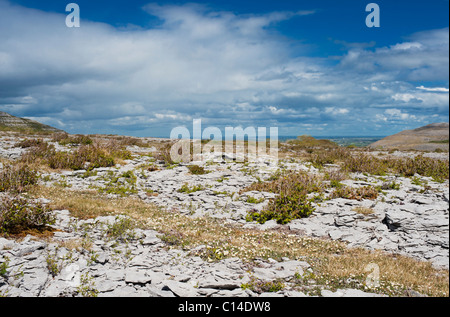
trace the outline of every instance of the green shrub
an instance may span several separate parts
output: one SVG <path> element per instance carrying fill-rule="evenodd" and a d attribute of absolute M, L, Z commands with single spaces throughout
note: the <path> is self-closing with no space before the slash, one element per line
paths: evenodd
<path fill-rule="evenodd" d="M 132 194 L 137 194 L 138 190 L 136 188 L 136 184 L 137 178 L 132 171 L 126 171 L 119 176 L 113 177 L 110 180 L 104 187 L 98 188 L 98 192 L 102 193 L 118 195 L 124 197 L 128 196 Z"/>
<path fill-rule="evenodd" d="M 263 225 L 266 221 L 275 220 L 280 224 L 286 224 L 295 219 L 299 219 L 308 217 L 313 213 L 315 209 L 312 205 L 311 201 L 307 199 L 306 195 L 301 193 L 291 193 L 287 194 L 282 194 L 269 202 L 268 206 L 261 211 L 254 210 L 249 212 L 246 218 L 247 221 L 255 221 Z"/>
<path fill-rule="evenodd" d="M 135 239 L 136 234 L 134 230 L 137 227 L 133 220 L 127 217 L 116 217 L 115 222 L 107 226 L 105 233 L 108 238 L 121 241 L 129 241 Z"/>
<path fill-rule="evenodd" d="M 179 189 L 178 190 L 179 193 L 185 193 L 187 194 L 195 192 L 204 190 L 205 188 L 201 185 L 199 185 L 191 187 L 186 183 Z"/>
<path fill-rule="evenodd" d="M 38 173 L 30 168 L 24 164 L 17 165 L 6 165 L 0 172 L 0 192 L 7 192 L 20 193 L 24 192 L 32 186 L 38 183 Z"/>
<path fill-rule="evenodd" d="M 261 203 L 265 200 L 264 198 L 258 199 L 254 197 L 250 196 L 248 196 L 246 200 L 247 203 L 253 204 L 257 204 Z"/>
<path fill-rule="evenodd" d="M 162 235 L 158 235 L 158 236 L 161 240 L 162 241 L 170 246 L 181 246 L 186 243 L 184 235 L 180 232 L 176 230 L 172 229 L 170 230 L 165 232 L 164 231 Z"/>
<path fill-rule="evenodd" d="M 12 198 L 6 197 L 0 203 L 0 233 L 5 234 L 18 234 L 25 230 L 32 229 L 42 230 L 48 225 L 53 225 L 55 222 L 55 218 L 50 209 L 41 203 L 35 202 L 31 202 L 23 198 L 17 197 Z"/>
<path fill-rule="evenodd" d="M 285 286 L 284 282 L 282 280 L 266 281 L 261 280 L 256 278 L 252 276 L 249 282 L 241 285 L 241 288 L 244 290 L 248 289 L 254 292 L 259 294 L 269 292 L 277 292 L 282 290 Z"/>
<path fill-rule="evenodd" d="M 71 136 L 67 135 L 67 136 L 63 138 L 58 141 L 60 145 L 66 146 L 67 145 L 75 146 L 76 145 L 89 145 L 93 144 L 93 140 L 88 136 L 84 135 L 79 135 Z"/>
<path fill-rule="evenodd" d="M 312 200 L 307 197 L 309 193 L 322 193 L 324 185 L 321 180 L 315 176 L 311 176 L 305 173 L 293 173 L 287 174 L 272 182 L 254 184 L 245 190 L 255 190 L 272 192 L 279 195 L 275 198 L 270 200 L 267 206 L 261 211 L 253 210 L 249 212 L 246 218 L 247 221 L 255 221 L 262 224 L 269 220 L 274 219 L 277 223 L 284 224 L 288 223 L 293 220 L 308 217 L 314 212 L 315 208 L 312 203 Z"/>
<path fill-rule="evenodd" d="M 402 186 L 394 181 L 390 182 L 387 182 L 382 184 L 381 189 L 384 190 L 400 190 L 401 187 Z"/>
<path fill-rule="evenodd" d="M 206 174 L 209 172 L 205 171 L 204 167 L 201 167 L 197 165 L 191 165 L 187 167 L 191 173 L 195 175 L 201 175 Z"/>
<path fill-rule="evenodd" d="M 316 176 L 311 176 L 306 173 L 302 172 L 284 172 L 271 179 L 271 181 L 263 182 L 258 182 L 251 185 L 246 188 L 239 193 L 241 194 L 250 191 L 261 191 L 276 193 L 287 192 L 293 190 L 304 190 L 308 193 L 318 192 L 322 192 L 324 187 L 322 180 Z"/>
<path fill-rule="evenodd" d="M 340 181 L 336 180 L 331 180 L 330 182 L 330 186 L 333 188 L 342 188 L 344 186 Z"/>

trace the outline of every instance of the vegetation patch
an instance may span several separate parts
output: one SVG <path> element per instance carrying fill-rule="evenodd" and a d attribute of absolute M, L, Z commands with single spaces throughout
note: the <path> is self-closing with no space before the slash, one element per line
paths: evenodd
<path fill-rule="evenodd" d="M 92 138 L 86 135 L 74 135 L 72 136 L 68 134 L 64 133 L 58 133 L 53 136 L 53 142 L 57 142 L 61 145 L 65 146 L 67 145 L 71 146 L 84 145 L 90 145 L 94 142 Z"/>
<path fill-rule="evenodd" d="M 201 175 L 209 173 L 208 171 L 205 171 L 204 167 L 203 167 L 196 165 L 192 165 L 188 166 L 188 168 L 191 173 L 195 175 Z"/>
<path fill-rule="evenodd" d="M 286 224 L 293 220 L 308 217 L 312 214 L 315 209 L 312 199 L 308 198 L 308 194 L 313 193 L 321 193 L 325 189 L 321 178 L 303 173 L 288 173 L 271 182 L 261 183 L 256 183 L 245 189 L 244 192 L 254 190 L 272 192 L 279 195 L 275 198 L 270 200 L 267 206 L 261 211 L 253 210 L 249 212 L 246 218 L 247 221 L 255 221 L 262 224 L 269 220 L 274 219 L 280 224 Z"/>
<path fill-rule="evenodd" d="M 449 166 L 447 161 L 426 157 L 422 155 L 418 155 L 414 157 L 401 158 L 385 157 L 376 157 L 367 153 L 363 153 L 358 150 L 354 150 L 344 147 L 337 147 L 328 149 L 320 148 L 312 149 L 306 156 L 306 161 L 310 162 L 315 167 L 321 169 L 328 164 L 338 164 L 341 168 L 341 173 L 364 173 L 373 175 L 384 176 L 390 173 L 400 176 L 406 177 L 410 177 L 416 174 L 427 177 L 431 177 L 437 181 L 442 182 L 449 178 Z"/>
<path fill-rule="evenodd" d="M 193 218 L 156 207 L 131 197 L 123 198 L 110 198 L 93 191 L 81 192 L 58 188 L 49 188 L 38 186 L 33 189 L 33 195 L 52 199 L 51 208 L 58 210 L 69 209 L 72 216 L 84 219 L 107 215 L 117 215 L 117 210 L 135 220 L 139 227 L 175 235 L 173 247 L 180 247 L 192 249 L 202 245 L 208 245 L 215 249 L 213 254 L 204 251 L 212 257 L 218 254 L 221 258 L 238 257 L 245 261 L 251 261 L 257 258 L 280 260 L 284 257 L 306 261 L 310 264 L 315 276 L 316 283 L 321 283 L 326 288 L 336 281 L 336 286 L 343 281 L 350 280 L 354 277 L 363 276 L 367 277 L 366 266 L 371 263 L 376 263 L 380 268 L 380 287 L 373 291 L 396 295 L 403 295 L 402 290 L 411 289 L 425 295 L 449 297 L 448 270 L 437 270 L 428 262 L 421 262 L 404 256 L 388 254 L 380 251 L 371 251 L 360 248 L 347 248 L 344 243 L 300 236 L 288 232 L 271 230 L 267 231 L 253 230 L 227 224 L 220 220 L 209 218 Z M 366 290 L 364 285 L 359 285 L 359 289 Z"/>
<path fill-rule="evenodd" d="M 28 138 L 24 140 L 17 143 L 16 143 L 15 147 L 26 148 L 34 147 L 39 146 L 43 143 L 44 143 L 43 139 L 28 139 Z"/>
<path fill-rule="evenodd" d="M 338 144 L 329 140 L 323 139 L 320 140 L 308 135 L 303 135 L 296 138 L 298 139 L 295 140 L 290 140 L 287 142 L 293 150 L 307 149 L 318 148 L 334 148 L 338 147 Z"/>
<path fill-rule="evenodd" d="M 114 223 L 107 226 L 105 233 L 108 239 L 113 240 L 124 242 L 130 241 L 135 239 L 135 234 L 134 230 L 136 226 L 135 222 L 129 217 L 119 217 L 117 216 Z"/>
<path fill-rule="evenodd" d="M 34 230 L 43 231 L 48 225 L 52 225 L 55 223 L 55 219 L 50 209 L 41 203 L 37 202 L 32 202 L 26 199 L 18 197 L 11 198 L 9 197 L 3 197 L 0 203 L 0 234 L 7 235 L 15 235 L 27 230 Z"/>
<path fill-rule="evenodd" d="M 111 177 L 108 183 L 103 187 L 99 187 L 98 190 L 101 193 L 111 194 L 118 195 L 124 197 L 128 196 L 132 194 L 136 194 L 138 192 L 136 188 L 137 177 L 135 175 L 132 171 L 127 171 L 118 176 L 112 176 L 114 175 L 112 171 L 110 171 L 109 176 Z"/>
<path fill-rule="evenodd" d="M 86 145 L 82 145 L 74 151 L 62 152 L 55 150 L 54 146 L 44 142 L 33 145 L 28 152 L 22 156 L 22 162 L 29 164 L 36 164 L 36 162 L 40 162 L 48 166 L 52 169 L 64 169 L 79 170 L 86 169 L 90 170 L 101 167 L 110 167 L 116 165 L 116 160 L 121 159 L 131 159 L 131 153 L 121 146 L 113 142 L 103 143 L 95 143 Z"/>
<path fill-rule="evenodd" d="M 248 289 L 256 293 L 260 294 L 270 292 L 277 292 L 282 290 L 285 286 L 284 282 L 282 280 L 266 281 L 258 279 L 252 276 L 249 282 L 241 285 L 241 288 L 244 290 Z"/>
<path fill-rule="evenodd" d="M 186 183 L 181 188 L 176 191 L 180 193 L 185 193 L 187 194 L 195 192 L 204 190 L 206 188 L 201 185 L 195 185 L 191 187 Z"/>
<path fill-rule="evenodd" d="M 24 164 L 13 165 L 7 164 L 0 172 L 0 192 L 22 193 L 28 190 L 32 186 L 37 185 L 39 178 L 38 173 Z"/>
<path fill-rule="evenodd" d="M 449 144 L 449 140 L 441 140 L 437 141 L 431 141 L 428 143 L 439 144 Z"/>
<path fill-rule="evenodd" d="M 361 201 L 365 199 L 374 200 L 378 198 L 378 191 L 375 187 L 371 186 L 367 186 L 361 187 L 356 188 L 348 186 L 344 186 L 335 189 L 331 196 L 332 199 L 337 198 L 342 198 Z"/>

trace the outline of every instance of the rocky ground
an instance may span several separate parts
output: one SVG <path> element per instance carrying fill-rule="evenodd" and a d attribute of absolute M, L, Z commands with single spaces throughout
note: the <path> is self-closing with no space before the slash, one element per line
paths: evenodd
<path fill-rule="evenodd" d="M 315 205 L 316 209 L 311 217 L 292 221 L 284 226 L 272 221 L 261 224 L 246 221 L 248 210 L 262 210 L 275 193 L 255 191 L 240 192 L 255 182 L 264 182 L 281 169 L 292 171 L 298 170 L 319 173 L 311 164 L 288 159 L 275 166 L 263 161 L 256 163 L 221 163 L 205 162 L 195 163 L 205 168 L 206 174 L 193 175 L 186 165 L 166 166 L 153 158 L 155 147 L 142 148 L 130 145 L 129 150 L 136 154 L 116 167 L 98 168 L 93 171 L 47 171 L 41 173 L 41 184 L 76 190 L 95 189 L 109 195 L 127 195 L 139 197 L 142 201 L 195 218 L 208 217 L 221 219 L 227 223 L 259 230 L 287 230 L 295 235 L 321 238 L 345 242 L 350 247 L 359 247 L 404 255 L 432 263 L 434 267 L 449 270 L 449 180 L 441 183 L 425 177 L 408 178 L 393 176 L 381 177 L 357 174 L 341 182 L 349 187 L 382 186 L 387 183 L 395 183 L 395 188 L 386 188 L 376 200 L 325 199 Z M 99 217 L 88 220 L 75 219 L 67 210 L 54 210 L 58 222 L 53 226 L 57 230 L 51 239 L 36 238 L 30 235 L 22 240 L 0 238 L 0 295 L 7 296 L 182 296 L 288 296 L 383 296 L 366 290 L 348 288 L 331 291 L 311 278 L 307 287 L 298 288 L 299 280 L 303 280 L 314 273 L 308 262 L 285 258 L 281 261 L 257 259 L 251 264 L 238 258 L 229 258 L 211 262 L 194 255 L 196 250 L 183 250 L 168 247 L 157 231 L 136 229 L 112 238 L 107 232 L 126 223 L 126 217 Z M 14 147 L 18 140 L 10 137 L 2 137 L 0 141 L 0 156 L 9 159 L 18 159 L 26 150 Z M 71 149 L 54 143 L 59 150 Z M 448 153 L 438 153 L 443 158 L 448 160 Z"/>

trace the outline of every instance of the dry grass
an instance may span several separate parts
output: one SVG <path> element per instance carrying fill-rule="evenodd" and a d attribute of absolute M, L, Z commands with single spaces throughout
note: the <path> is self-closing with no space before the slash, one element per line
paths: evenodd
<path fill-rule="evenodd" d="M 364 207 L 360 206 L 352 209 L 354 211 L 359 214 L 365 215 L 369 215 L 374 214 L 374 212 L 373 208 L 368 207 Z"/>
<path fill-rule="evenodd" d="M 384 292 L 394 295 L 404 295 L 405 290 L 411 289 L 423 294 L 436 297 L 440 296 L 449 297 L 449 279 L 448 270 L 437 270 L 433 268 L 429 262 L 420 262 L 407 257 L 391 255 L 379 251 L 371 252 L 359 249 L 348 249 L 337 258 L 329 257 L 317 266 L 321 275 L 325 278 L 332 280 L 341 280 L 349 278 L 367 277 L 368 273 L 365 269 L 370 264 L 375 264 L 379 267 L 380 279 L 380 287 Z"/>
<path fill-rule="evenodd" d="M 331 195 L 331 199 L 338 198 L 342 198 L 361 201 L 365 199 L 374 200 L 378 198 L 378 192 L 376 188 L 372 186 L 357 187 L 357 188 L 347 186 L 343 186 L 335 189 Z"/>
<path fill-rule="evenodd" d="M 131 153 L 126 150 L 125 146 L 118 142 L 113 140 L 97 140 L 93 141 L 89 137 L 79 136 L 60 140 L 74 145 L 77 142 L 85 142 L 83 144 L 72 151 L 66 152 L 56 151 L 54 146 L 46 142 L 32 142 L 28 151 L 22 157 L 20 161 L 31 166 L 46 166 L 51 169 L 58 170 L 68 169 L 79 170 L 87 168 L 91 169 L 99 167 L 107 167 L 114 166 L 119 160 L 131 159 Z"/>
<path fill-rule="evenodd" d="M 419 262 L 408 257 L 390 255 L 382 252 L 374 252 L 363 249 L 347 248 L 343 243 L 294 235 L 289 231 L 264 231 L 245 229 L 239 226 L 228 225 L 217 219 L 203 218 L 194 219 L 175 212 L 169 212 L 143 202 L 135 198 L 108 198 L 97 193 L 88 191 L 80 192 L 57 188 L 36 187 L 32 193 L 37 197 L 45 197 L 52 200 L 51 207 L 55 209 L 69 209 L 72 215 L 81 218 L 90 218 L 102 215 L 110 215 L 125 214 L 137 221 L 142 227 L 156 230 L 162 233 L 163 240 L 173 245 L 190 249 L 200 245 L 207 245 L 198 255 L 210 261 L 214 261 L 229 257 L 236 257 L 250 261 L 256 258 L 272 258 L 279 259 L 283 257 L 306 260 L 313 266 L 315 281 L 333 289 L 333 283 L 338 286 L 341 281 L 355 278 L 364 279 L 368 273 L 364 270 L 368 264 L 374 263 L 380 267 L 380 287 L 378 291 L 394 295 L 404 295 L 404 290 L 411 289 L 432 296 L 449 296 L 449 285 L 448 270 L 436 270 L 428 262 Z"/>

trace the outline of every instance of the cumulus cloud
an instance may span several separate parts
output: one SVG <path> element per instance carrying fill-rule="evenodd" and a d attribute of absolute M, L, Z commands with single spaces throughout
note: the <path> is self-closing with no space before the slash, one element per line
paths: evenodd
<path fill-rule="evenodd" d="M 267 30 L 278 23 L 296 17 L 317 14 L 313 11 L 275 12 L 256 15 L 216 11 L 203 5 L 145 5 L 143 10 L 160 21 L 156 26 L 146 29 L 140 28 L 118 29 L 106 24 L 83 20 L 81 28 L 66 28 L 65 15 L 26 8 L 0 0 L 0 30 L 8 30 L 0 33 L 0 110 L 41 120 L 73 132 L 132 133 L 139 135 L 153 134 L 168 135 L 171 127 L 189 124 L 193 118 L 201 118 L 206 125 L 278 126 L 296 134 L 303 129 L 353 129 L 360 132 L 358 126 L 364 121 L 367 128 L 376 127 L 379 122 L 400 119 L 411 122 L 438 113 L 440 119 L 448 116 L 448 88 L 425 87 L 419 81 L 448 81 L 448 29 L 434 30 L 413 34 L 401 43 L 394 43 L 388 47 L 348 45 L 348 50 L 337 65 L 322 59 L 302 55 L 300 46 L 291 52 L 290 41 Z M 385 109 L 398 109 L 401 113 L 389 112 Z M 416 112 L 420 110 L 425 112 L 421 117 Z"/>
<path fill-rule="evenodd" d="M 354 49 L 349 51 L 340 64 L 346 68 L 353 68 L 354 71 L 375 73 L 380 75 L 386 80 L 427 81 L 444 81 L 448 82 L 449 72 L 448 68 L 449 64 L 449 28 L 426 31 L 410 35 L 405 42 L 394 44 L 388 47 L 382 47 L 371 50 Z"/>

